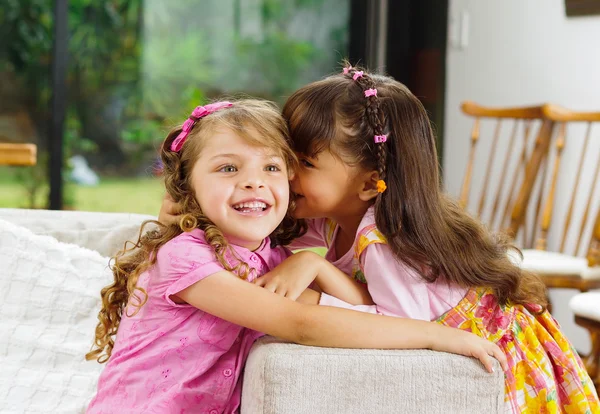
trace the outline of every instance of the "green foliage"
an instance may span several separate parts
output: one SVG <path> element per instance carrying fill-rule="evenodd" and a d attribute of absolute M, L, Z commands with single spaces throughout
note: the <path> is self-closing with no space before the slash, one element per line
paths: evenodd
<path fill-rule="evenodd" d="M 312 34 L 325 25 L 329 31 L 329 42 L 338 50 L 345 50 L 346 24 L 321 20 L 324 3 L 334 7 L 347 4 L 348 0 L 261 0 L 252 6 L 242 0 L 227 2 L 219 0 L 69 0 L 68 18 L 69 30 L 68 91 L 69 106 L 65 126 L 65 158 L 78 153 L 100 155 L 110 162 L 115 147 L 125 155 L 131 172 L 148 159 L 169 128 L 186 117 L 192 108 L 224 94 L 244 93 L 282 102 L 285 96 L 304 83 L 328 72 L 335 61 Z M 42 139 L 42 152 L 49 116 L 51 55 L 53 43 L 53 0 L 2 0 L 0 11 L 0 77 L 5 70 L 18 79 L 17 91 L 24 91 L 16 104 L 28 109 Z M 46 179 L 46 162 L 41 161 L 36 169 L 22 170 L 19 179 L 32 195 L 30 201 L 38 197 Z M 292 23 L 300 14 L 307 17 L 301 36 L 294 32 Z M 73 198 L 71 190 L 66 190 L 65 198 Z"/>
<path fill-rule="evenodd" d="M 222 92 L 214 89 L 215 84 L 224 85 L 226 91 L 242 91 L 277 100 L 302 84 L 301 75 L 321 53 L 315 43 L 297 38 L 289 33 L 287 25 L 298 13 L 317 9 L 327 0 L 262 0 L 259 7 L 263 34 L 258 38 L 234 36 L 234 26 L 229 31 L 209 21 L 198 22 L 200 3 L 206 12 L 217 18 L 227 12 L 232 4 L 222 4 L 218 1 L 182 0 L 167 3 L 157 0 L 70 0 L 68 12 L 69 26 L 69 87 L 71 104 L 81 107 L 91 100 L 104 101 L 109 105 L 117 98 L 124 102 L 121 137 L 127 142 L 150 142 L 157 139 L 154 133 L 161 122 L 179 118 L 192 107 L 207 100 L 206 90 L 213 96 Z M 27 102 L 39 102 L 40 108 L 46 108 L 50 94 L 47 82 L 53 35 L 53 2 L 49 0 L 5 0 L 0 12 L 0 37 L 7 46 L 6 56 L 0 56 L 0 63 L 8 63 L 23 81 L 23 88 L 33 95 Z M 67 140 L 73 152 L 98 149 L 98 137 L 78 137 L 88 142 L 78 143 L 74 135 Z M 219 51 L 213 50 L 217 44 L 234 44 L 234 55 L 228 56 L 224 66 L 215 59 Z M 78 111 L 70 111 L 68 116 L 78 118 L 79 123 L 86 122 Z M 340 27 L 331 29 L 339 36 Z M 241 2 L 233 4 L 240 12 Z M 141 127 L 142 122 L 149 122 L 148 126 Z M 35 88 L 24 87 L 33 83 Z"/>
<path fill-rule="evenodd" d="M 141 145 L 148 143 L 152 143 L 160 140 L 160 132 L 162 129 L 162 123 L 156 120 L 150 119 L 145 120 L 134 120 L 128 123 L 126 127 L 122 131 L 121 135 L 124 141 L 134 144 Z"/>
<path fill-rule="evenodd" d="M 285 94 L 299 87 L 300 74 L 309 66 L 317 51 L 313 44 L 291 38 L 284 32 L 278 30 L 273 30 L 266 34 L 262 40 L 258 41 L 241 39 L 237 43 L 236 65 L 231 67 L 237 68 L 242 67 L 247 70 L 248 78 L 239 78 L 245 81 L 246 90 L 250 89 L 254 93 L 263 95 L 273 99 L 278 99 Z"/>
<path fill-rule="evenodd" d="M 0 63 L 5 69 L 9 67 L 21 73 L 39 73 L 40 67 L 46 67 L 50 59 L 50 53 L 52 45 L 52 0 L 4 0 L 0 12 L 0 37 L 5 45 L 4 49 L 0 48 Z"/>
<path fill-rule="evenodd" d="M 20 184 L 25 193 L 25 203 L 19 206 L 30 209 L 46 208 L 47 202 L 40 201 L 48 198 L 43 196 L 48 195 L 48 174 L 47 170 L 48 166 L 48 158 L 46 154 L 42 154 L 38 159 L 37 165 L 25 167 L 16 167 L 15 176 L 15 181 Z"/>
<path fill-rule="evenodd" d="M 24 193 L 25 198 L 20 198 L 21 203 L 18 207 L 32 209 L 46 209 L 48 204 L 49 185 L 48 168 L 49 158 L 46 152 L 40 153 L 36 164 L 32 166 L 22 167 L 14 167 L 14 181 L 19 184 Z M 72 168 L 67 161 L 63 171 L 63 203 L 65 207 L 70 208 L 74 207 L 76 202 L 74 184 L 68 181 L 68 177 Z"/>
<path fill-rule="evenodd" d="M 67 159 L 75 153 L 83 153 L 87 152 L 90 153 L 98 150 L 98 144 L 82 135 L 81 128 L 81 122 L 74 112 L 72 106 L 68 111 L 65 119 L 64 134 L 64 142 L 65 146 L 64 157 Z"/>
<path fill-rule="evenodd" d="M 140 70 L 139 63 L 140 50 L 139 33 L 143 0 L 114 0 L 108 1 L 70 0 L 68 12 L 69 34 L 68 84 L 69 104 L 76 110 L 69 110 L 66 121 L 66 148 L 68 153 L 95 150 L 103 137 L 93 136 L 82 137 L 75 134 L 83 128 L 74 128 L 73 124 L 83 124 L 87 122 L 84 111 L 92 102 L 102 107 L 104 101 L 109 106 L 116 93 L 133 105 L 136 101 L 135 93 Z M 18 100 L 28 107 L 31 116 L 39 126 L 38 134 L 42 137 L 42 148 L 45 144 L 45 130 L 49 116 L 49 101 L 51 94 L 49 82 L 51 57 L 53 42 L 53 0 L 5 0 L 0 12 L 0 36 L 2 43 L 0 49 L 0 70 L 14 72 L 20 85 L 17 89 L 23 92 Z M 112 140 L 116 137 L 105 137 Z"/>
<path fill-rule="evenodd" d="M 152 35 L 147 41 L 143 61 L 142 82 L 143 90 L 142 99 L 145 112 L 163 118 L 178 118 L 182 116 L 182 112 L 187 112 L 190 99 L 196 99 L 194 107 L 204 100 L 203 85 L 208 85 L 215 75 L 215 71 L 208 60 L 209 52 L 207 43 L 202 32 L 196 31 L 187 36 L 175 36 L 178 40 L 174 42 L 172 36 L 160 36 Z"/>
<path fill-rule="evenodd" d="M 303 13 L 318 18 L 324 3 L 329 2 L 331 7 L 332 0 L 262 0 L 260 8 L 262 35 L 254 37 L 235 37 L 235 52 L 226 66 L 228 70 L 223 72 L 222 76 L 226 77 L 231 88 L 241 90 L 283 103 L 284 97 L 308 81 L 315 79 L 305 75 L 307 71 L 319 65 L 324 66 L 324 73 L 332 69 L 331 64 L 335 64 L 337 57 L 332 60 L 330 54 L 320 49 L 320 45 L 309 37 L 298 37 L 290 27 L 292 21 Z M 332 26 L 330 30 L 330 39 L 334 44 L 335 50 L 345 50 L 346 23 L 340 26 Z M 304 26 L 323 24 L 319 20 L 314 21 L 307 20 Z M 333 1 L 333 6 L 348 3 L 344 0 Z"/>
<path fill-rule="evenodd" d="M 70 33 L 69 46 L 71 71 L 78 71 L 84 84 L 78 86 L 83 87 L 88 91 L 92 91 L 112 85 L 124 83 L 136 83 L 139 77 L 140 47 L 139 39 L 143 0 L 119 0 L 103 1 L 81 0 L 70 0 L 68 16 Z"/>
<path fill-rule="evenodd" d="M 276 24 L 282 29 L 285 25 L 298 11 L 315 8 L 323 4 L 325 0 L 262 0 L 261 13 L 263 21 L 272 24 Z"/>

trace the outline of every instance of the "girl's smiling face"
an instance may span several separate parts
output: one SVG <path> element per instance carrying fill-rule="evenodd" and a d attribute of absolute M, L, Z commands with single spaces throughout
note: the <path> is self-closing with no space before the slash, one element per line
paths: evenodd
<path fill-rule="evenodd" d="M 319 218 L 323 217 L 334 218 L 351 214 L 364 214 L 364 204 L 358 196 L 362 181 L 358 178 L 362 172 L 361 167 L 349 165 L 328 150 L 324 150 L 313 157 L 298 155 L 300 165 L 291 182 L 292 191 L 296 194 L 296 207 L 292 214 L 297 218 Z"/>
<path fill-rule="evenodd" d="M 204 142 L 200 155 L 192 170 L 191 177 L 191 184 L 197 200 L 203 212 L 221 231 L 230 242 L 253 250 L 257 249 L 265 238 L 269 236 L 282 221 L 287 211 L 289 202 L 289 188 L 288 173 L 285 161 L 272 148 L 252 145 L 228 128 L 220 128 L 208 139 Z"/>

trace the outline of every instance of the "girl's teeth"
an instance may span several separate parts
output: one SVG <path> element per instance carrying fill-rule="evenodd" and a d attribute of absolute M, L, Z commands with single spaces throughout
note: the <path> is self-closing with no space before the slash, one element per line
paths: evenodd
<path fill-rule="evenodd" d="M 245 202 L 243 203 L 237 204 L 232 207 L 235 207 L 233 208 L 238 210 L 243 209 L 266 209 L 267 207 L 266 203 L 262 202 Z"/>

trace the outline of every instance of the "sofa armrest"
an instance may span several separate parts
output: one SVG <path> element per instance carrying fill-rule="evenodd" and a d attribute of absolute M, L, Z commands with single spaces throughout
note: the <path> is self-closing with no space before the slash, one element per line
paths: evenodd
<path fill-rule="evenodd" d="M 245 370 L 242 397 L 242 414 L 267 414 L 308 413 L 312 414 L 391 413 L 483 413 L 490 414 L 503 412 L 504 390 L 504 375 L 497 362 L 494 374 L 489 374 L 477 360 L 456 355 L 426 350 L 356 350 L 310 347 L 282 342 L 270 337 L 265 337 L 255 343 L 248 358 Z"/>

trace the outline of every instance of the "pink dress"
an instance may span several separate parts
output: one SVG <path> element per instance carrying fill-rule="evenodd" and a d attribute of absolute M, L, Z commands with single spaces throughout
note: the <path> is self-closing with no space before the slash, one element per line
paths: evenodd
<path fill-rule="evenodd" d="M 440 280 L 430 284 L 424 283 L 415 270 L 395 258 L 388 246 L 381 241 L 385 240 L 376 229 L 373 206 L 371 207 L 361 221 L 352 248 L 341 257 L 336 257 L 334 243 L 338 228 L 335 223 L 327 219 L 319 219 L 309 220 L 309 230 L 305 235 L 293 242 L 292 249 L 321 246 L 328 248 L 325 258 L 341 271 L 366 284 L 375 306 L 354 306 L 327 294 L 323 293 L 320 301 L 321 305 L 341 307 L 360 311 L 429 321 L 434 320 L 448 311 L 461 301 L 467 292 L 466 288 L 450 285 Z"/>
<path fill-rule="evenodd" d="M 130 304 L 121 321 L 112 355 L 100 377 L 96 396 L 91 401 L 86 413 L 204 413 L 213 414 L 238 412 L 241 398 L 241 374 L 252 344 L 262 333 L 250 330 L 213 316 L 190 305 L 174 303 L 170 297 L 201 280 L 223 270 L 200 229 L 177 236 L 159 250 L 156 264 L 140 276 L 138 285 L 148 292 L 148 300 L 136 315 L 129 317 L 133 309 Z M 271 248 L 267 238 L 255 252 L 234 245 L 235 253 L 253 269 L 247 280 L 251 282 L 257 277 L 271 270 L 289 256 L 289 251 L 282 247 Z"/>
<path fill-rule="evenodd" d="M 294 244 L 293 248 L 323 246 L 329 247 L 326 258 L 337 267 L 357 280 L 367 284 L 375 306 L 354 306 L 324 293 L 319 304 L 348 308 L 361 311 L 437 322 L 444 325 L 472 332 L 497 344 L 507 356 L 509 369 L 505 374 L 505 413 L 600 413 L 600 405 L 594 386 L 579 357 L 550 314 L 537 305 L 526 306 L 509 304 L 500 305 L 493 294 L 485 289 L 467 289 L 449 285 L 440 281 L 431 284 L 423 282 L 415 271 L 394 257 L 383 236 L 376 227 L 371 207 L 361 222 L 352 248 L 339 259 L 335 254 L 334 243 L 337 230 L 335 223 L 325 219 L 309 221 L 310 231 Z"/>

